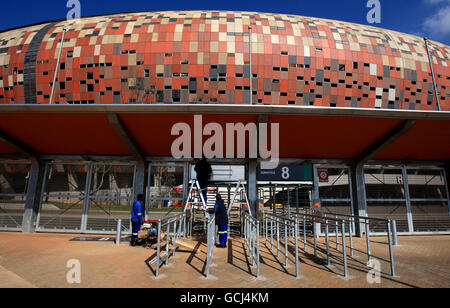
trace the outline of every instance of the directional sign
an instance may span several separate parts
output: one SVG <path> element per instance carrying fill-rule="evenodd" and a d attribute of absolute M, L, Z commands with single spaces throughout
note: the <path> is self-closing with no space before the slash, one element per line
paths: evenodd
<path fill-rule="evenodd" d="M 286 182 L 297 181 L 312 181 L 312 165 L 280 165 L 275 169 L 271 169 L 265 170 L 258 167 L 257 177 L 258 181 Z"/>

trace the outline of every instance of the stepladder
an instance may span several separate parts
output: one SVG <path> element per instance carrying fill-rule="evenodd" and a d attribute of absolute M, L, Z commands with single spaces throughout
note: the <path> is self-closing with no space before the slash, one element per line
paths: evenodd
<path fill-rule="evenodd" d="M 202 230 L 206 232 L 206 223 L 210 217 L 208 210 L 211 207 L 207 202 L 204 197 L 199 183 L 197 179 L 193 179 L 189 189 L 187 197 L 184 208 L 184 212 L 188 212 L 190 234 L 192 235 L 193 231 L 197 232 Z M 211 202 L 212 196 L 208 196 L 208 202 Z"/>
<path fill-rule="evenodd" d="M 238 234 L 242 234 L 243 230 L 242 229 L 242 221 L 243 213 L 248 211 L 253 216 L 252 210 L 250 205 L 244 180 L 239 180 L 236 185 L 235 190 L 231 199 L 228 206 L 227 212 L 229 220 L 229 228 L 230 232 L 238 232 Z"/>

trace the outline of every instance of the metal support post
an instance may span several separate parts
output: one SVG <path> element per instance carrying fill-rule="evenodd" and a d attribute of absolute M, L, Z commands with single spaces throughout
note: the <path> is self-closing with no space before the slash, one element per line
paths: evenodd
<path fill-rule="evenodd" d="M 160 261 L 161 243 L 161 220 L 158 220 L 158 225 L 157 242 L 157 254 L 156 259 L 156 276 L 160 275 L 159 274 Z"/>
<path fill-rule="evenodd" d="M 339 232 L 337 216 L 335 216 L 335 229 L 336 245 L 336 250 L 339 250 Z"/>
<path fill-rule="evenodd" d="M 389 250 L 390 259 L 391 273 L 392 276 L 395 276 L 394 259 L 392 243 L 391 232 L 391 222 L 392 221 L 388 220 L 387 225 L 388 234 Z"/>
<path fill-rule="evenodd" d="M 273 219 L 271 216 L 271 222 L 270 220 L 271 228 L 271 234 L 270 232 L 271 238 L 271 251 L 273 252 L 274 241 L 273 234 L 274 230 L 273 225 Z"/>
<path fill-rule="evenodd" d="M 173 244 L 172 255 L 175 256 L 176 248 L 177 233 L 177 220 L 174 220 L 174 227 Z"/>
<path fill-rule="evenodd" d="M 306 216 L 303 216 L 303 232 L 304 248 L 305 253 L 306 251 L 306 246 L 307 248 L 306 241 Z"/>
<path fill-rule="evenodd" d="M 329 226 L 327 218 L 325 221 L 325 229 L 326 239 L 327 257 L 327 266 L 330 266 L 330 253 L 329 236 Z"/>
<path fill-rule="evenodd" d="M 284 234 L 285 250 L 285 265 L 287 268 L 288 264 L 288 233 L 287 235 L 288 230 L 287 226 L 287 222 L 285 219 L 284 224 Z"/>
<path fill-rule="evenodd" d="M 121 239 L 122 220 L 123 219 L 118 219 L 117 223 L 116 238 L 116 245 L 120 245 Z"/>
<path fill-rule="evenodd" d="M 316 226 L 315 219 L 313 216 L 312 221 L 313 232 L 314 244 L 314 256 L 317 257 L 317 245 L 316 230 Z"/>
<path fill-rule="evenodd" d="M 392 220 L 392 228 L 393 240 L 393 244 L 394 246 L 398 246 L 397 227 L 396 229 L 396 220 Z"/>
<path fill-rule="evenodd" d="M 257 240 L 256 246 L 257 244 L 256 248 L 257 256 L 256 254 L 257 264 L 257 277 L 261 276 L 260 275 L 260 240 L 259 236 L 260 226 L 258 221 L 256 228 L 256 242 Z"/>
<path fill-rule="evenodd" d="M 353 233 L 352 235 L 353 231 L 352 228 L 353 218 L 350 217 L 349 220 L 349 231 L 350 247 L 350 256 L 353 257 Z"/>
<path fill-rule="evenodd" d="M 369 266 L 371 263 L 371 259 L 370 242 L 370 231 L 369 220 L 367 219 L 365 220 L 366 226 L 365 224 L 366 234 L 366 242 L 367 248 L 368 262 Z"/>
<path fill-rule="evenodd" d="M 342 220 L 342 225 L 341 223 L 342 231 L 342 244 L 343 248 L 342 249 L 343 253 L 344 271 L 344 277 L 346 278 L 348 277 L 347 260 L 346 247 L 345 230 L 345 220 Z"/>
<path fill-rule="evenodd" d="M 170 223 L 168 220 L 166 228 L 166 253 L 167 255 L 165 265 L 167 266 L 168 264 L 169 254 L 169 250 L 170 234 Z"/>
<path fill-rule="evenodd" d="M 277 257 L 281 256 L 280 255 L 280 239 L 279 224 L 279 220 L 280 219 L 276 218 L 277 235 Z"/>
<path fill-rule="evenodd" d="M 299 278 L 299 257 L 298 253 L 299 247 L 298 243 L 299 231 L 298 219 L 296 216 L 295 221 L 295 249 L 296 267 L 296 277 Z"/>

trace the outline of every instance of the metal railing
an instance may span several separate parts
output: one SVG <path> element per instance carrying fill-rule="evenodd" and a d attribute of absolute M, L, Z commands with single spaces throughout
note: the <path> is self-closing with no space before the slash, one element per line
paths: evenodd
<path fill-rule="evenodd" d="M 207 246 L 206 267 L 206 278 L 210 278 L 210 267 L 212 260 L 213 252 L 215 244 L 216 229 L 215 222 L 215 216 L 213 215 L 208 215 L 206 216 L 207 220 Z"/>
<path fill-rule="evenodd" d="M 252 264 L 252 266 L 256 266 L 256 277 L 258 278 L 260 275 L 260 222 L 248 213 L 246 212 L 244 215 L 244 232 L 245 244 L 249 254 Z"/>
<path fill-rule="evenodd" d="M 312 228 L 313 243 L 314 251 L 314 257 L 318 257 L 317 250 L 318 252 L 317 241 L 318 236 L 317 227 L 317 223 L 324 223 L 325 225 L 326 248 L 327 262 L 327 267 L 331 266 L 331 260 L 329 231 L 330 221 L 332 221 L 335 227 L 336 245 L 336 250 L 339 251 L 339 235 L 341 235 L 342 241 L 342 259 L 344 270 L 343 274 L 346 279 L 348 276 L 348 270 L 346 238 L 346 228 L 345 230 L 346 221 L 335 218 L 328 217 L 324 218 L 318 217 L 314 215 L 304 214 L 299 215 L 294 215 L 297 222 L 300 218 L 302 220 L 303 230 L 304 252 L 307 248 L 306 231 L 306 227 L 310 221 Z M 350 238 L 350 246 L 353 247 L 352 240 Z M 349 229 L 350 237 L 351 238 L 351 229 Z M 339 234 L 339 226 L 341 231 L 341 234 Z"/>
<path fill-rule="evenodd" d="M 299 224 L 298 217 L 292 218 L 288 218 L 267 213 L 263 213 L 263 219 L 265 238 L 265 246 L 269 249 L 267 243 L 269 239 L 269 232 L 270 234 L 270 250 L 273 254 L 274 246 L 274 233 L 275 233 L 277 244 L 277 253 L 276 257 L 280 259 L 280 238 L 283 237 L 284 243 L 284 256 L 285 266 L 288 266 L 289 258 L 289 242 L 291 237 L 293 237 L 295 242 L 295 259 L 290 260 L 295 263 L 296 267 L 296 272 L 295 274 L 296 278 L 299 278 L 299 255 L 298 251 L 299 245 L 298 241 L 299 235 Z M 280 226 L 283 226 L 284 228 L 283 234 L 281 234 Z"/>
<path fill-rule="evenodd" d="M 156 275 L 157 277 L 159 274 L 160 263 L 164 261 L 167 267 L 170 255 L 175 256 L 176 248 L 177 250 L 176 243 L 177 239 L 181 237 L 186 238 L 186 213 L 183 212 L 179 214 L 168 217 L 163 218 L 158 220 L 157 239 L 156 269 Z M 165 233 L 166 240 L 165 247 L 165 253 L 161 256 L 161 238 L 164 231 Z M 171 241 L 172 239 L 172 248 L 169 247 Z"/>
<path fill-rule="evenodd" d="M 395 228 L 395 221 L 387 220 L 376 218 L 329 213 L 327 213 L 322 216 L 318 216 L 306 214 L 294 215 L 295 218 L 302 220 L 303 230 L 304 250 L 306 251 L 307 244 L 306 235 L 306 227 L 308 224 L 312 225 L 312 231 L 314 252 L 314 256 L 317 257 L 317 238 L 321 235 L 317 230 L 317 224 L 323 224 L 325 228 L 327 264 L 329 267 L 331 258 L 330 251 L 330 237 L 332 234 L 330 228 L 334 229 L 334 234 L 336 238 L 336 251 L 342 246 L 342 260 L 344 267 L 344 276 L 348 278 L 347 261 L 347 247 L 346 238 L 348 234 L 350 245 L 350 257 L 354 257 L 353 236 L 353 224 L 358 221 L 366 225 L 366 249 L 365 254 L 367 255 L 368 259 L 367 265 L 371 265 L 371 260 L 372 256 L 370 242 L 370 221 L 375 221 L 379 224 L 381 223 L 386 224 L 387 228 L 388 245 L 389 253 L 389 261 L 391 272 L 391 276 L 395 276 L 395 266 L 393 250 L 393 242 L 397 243 Z M 341 238 L 341 243 L 339 242 L 339 238 Z"/>
<path fill-rule="evenodd" d="M 346 218 L 347 222 L 349 226 L 349 234 L 350 240 L 351 256 L 353 256 L 352 227 L 353 223 L 365 224 L 366 249 L 367 259 L 368 264 L 371 264 L 371 260 L 372 256 L 371 252 L 370 233 L 370 225 L 371 221 L 377 224 L 384 224 L 387 230 L 386 235 L 388 239 L 389 259 L 390 266 L 391 270 L 391 276 L 395 276 L 395 264 L 394 260 L 393 247 L 398 245 L 398 241 L 396 227 L 396 221 L 377 218 L 349 215 L 329 213 L 324 213 L 324 219 L 331 219 L 334 215 L 334 219 L 341 217 Z M 345 218 L 343 221 L 345 222 Z"/>

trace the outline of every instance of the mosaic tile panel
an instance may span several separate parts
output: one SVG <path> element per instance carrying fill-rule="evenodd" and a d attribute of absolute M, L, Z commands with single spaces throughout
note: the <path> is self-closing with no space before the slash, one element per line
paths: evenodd
<path fill-rule="evenodd" d="M 135 13 L 83 18 L 79 23 L 70 26 L 66 21 L 31 26 L 0 33 L 0 104 L 48 104 L 64 26 L 67 30 L 64 40 L 56 85 L 54 104 L 196 104 L 200 103 L 219 104 L 250 104 L 250 75 L 252 74 L 253 102 L 257 104 L 375 108 L 418 110 L 436 110 L 436 101 L 424 38 L 373 27 L 338 21 L 291 15 L 244 12 L 204 11 L 165 11 L 157 12 Z M 430 40 L 430 50 L 442 110 L 450 110 L 450 47 Z M 252 26 L 252 66 L 250 69 L 249 40 L 248 26 Z"/>

